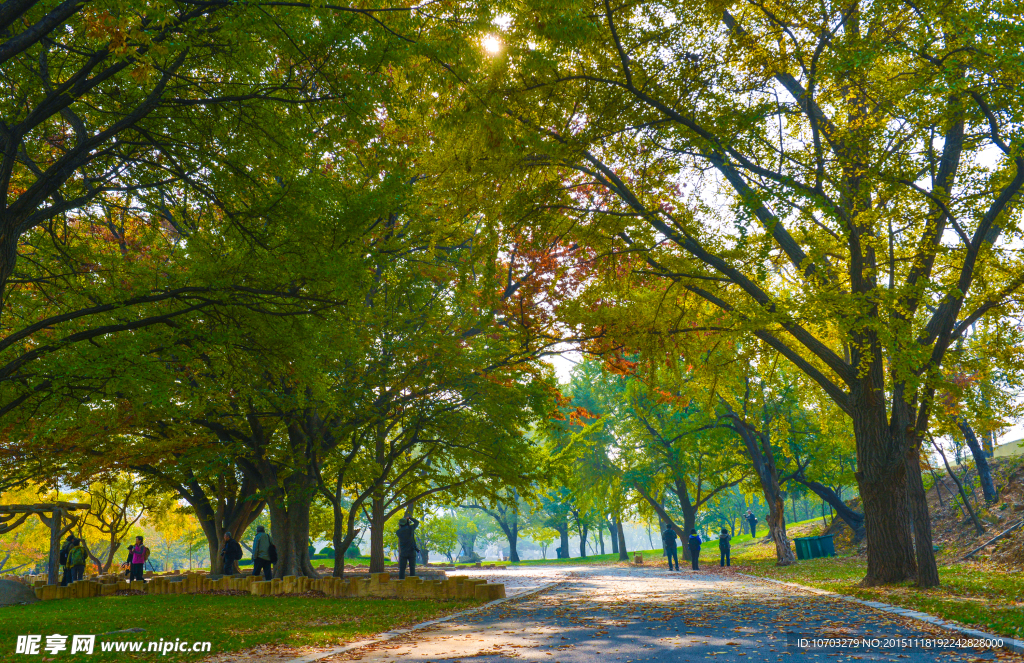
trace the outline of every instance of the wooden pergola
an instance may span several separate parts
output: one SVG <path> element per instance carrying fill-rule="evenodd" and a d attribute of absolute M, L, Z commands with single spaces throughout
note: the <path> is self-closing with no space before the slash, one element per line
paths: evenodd
<path fill-rule="evenodd" d="M 88 503 L 52 502 L 28 505 L 0 505 L 0 534 L 8 532 L 23 524 L 30 516 L 35 515 L 50 529 L 50 540 L 47 570 L 47 584 L 57 584 L 58 578 L 60 539 L 78 523 L 78 517 L 72 512 L 91 509 Z"/>

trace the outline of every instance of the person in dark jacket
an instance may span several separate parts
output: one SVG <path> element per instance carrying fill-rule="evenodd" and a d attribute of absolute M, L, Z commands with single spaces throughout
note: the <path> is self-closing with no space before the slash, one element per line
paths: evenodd
<path fill-rule="evenodd" d="M 756 538 L 757 524 L 758 520 L 754 514 L 750 511 L 748 511 L 746 517 L 748 523 L 752 538 Z"/>
<path fill-rule="evenodd" d="M 722 528 L 719 539 L 720 559 L 720 566 L 726 567 L 730 566 L 731 536 L 727 528 Z"/>
<path fill-rule="evenodd" d="M 416 544 L 414 532 L 420 522 L 411 516 L 399 520 L 399 526 L 396 532 L 399 543 L 399 580 L 404 579 L 406 564 L 409 564 L 409 576 L 415 576 L 415 558 L 418 551 Z"/>
<path fill-rule="evenodd" d="M 224 532 L 224 544 L 221 549 L 222 565 L 222 573 L 225 575 L 233 575 L 236 571 L 237 566 L 236 563 L 242 556 L 242 550 L 240 544 L 234 540 L 230 532 Z"/>
<path fill-rule="evenodd" d="M 67 586 L 73 579 L 73 568 L 68 562 L 68 557 L 71 549 L 78 544 L 78 539 L 72 534 L 70 534 L 60 549 L 59 562 L 64 568 L 60 585 Z"/>
<path fill-rule="evenodd" d="M 664 548 L 665 554 L 668 559 L 668 567 L 670 571 L 673 570 L 673 560 L 675 565 L 674 571 L 679 571 L 677 547 L 676 539 L 679 537 L 670 525 L 662 534 Z"/>
<path fill-rule="evenodd" d="M 691 555 L 692 570 L 699 570 L 698 562 L 702 541 L 699 535 L 697 534 L 696 529 L 691 529 L 691 533 L 688 539 L 688 544 Z"/>

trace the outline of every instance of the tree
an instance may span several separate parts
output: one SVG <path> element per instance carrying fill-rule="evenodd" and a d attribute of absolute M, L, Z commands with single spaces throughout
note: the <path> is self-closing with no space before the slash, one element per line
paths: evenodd
<path fill-rule="evenodd" d="M 418 544 L 421 548 L 421 561 L 425 564 L 429 562 L 428 551 L 436 551 L 447 557 L 450 563 L 454 561 L 453 556 L 459 544 L 457 534 L 455 517 L 443 511 L 424 515 L 417 529 L 416 536 Z"/>
<path fill-rule="evenodd" d="M 545 526 L 540 522 L 534 522 L 528 527 L 522 530 L 522 535 L 537 544 L 541 551 L 542 558 L 546 560 L 547 551 L 553 541 L 555 540 L 557 532 L 550 528 Z"/>
<path fill-rule="evenodd" d="M 644 376 L 635 373 L 636 362 L 624 360 L 606 364 L 596 361 L 584 362 L 575 368 L 570 386 L 573 406 L 581 409 L 577 421 L 597 419 L 584 425 L 561 444 L 561 449 L 573 460 L 582 494 L 589 492 L 581 487 L 603 485 L 598 476 L 614 477 L 637 492 L 662 523 L 673 528 L 683 541 L 697 524 L 699 511 L 718 494 L 742 482 L 749 470 L 736 452 L 734 441 L 721 428 L 712 409 L 710 417 L 685 395 L 668 391 L 656 373 Z M 667 490 L 674 495 L 683 516 L 681 527 L 666 506 L 664 496 Z"/>
<path fill-rule="evenodd" d="M 240 470 L 237 464 L 213 457 L 204 445 L 187 453 L 171 451 L 162 461 L 134 465 L 133 468 L 148 478 L 153 485 L 165 491 L 171 491 L 179 498 L 188 503 L 206 539 L 212 573 L 220 572 L 222 560 L 220 552 L 224 544 L 224 534 L 230 534 L 236 541 L 242 541 L 248 528 L 265 510 L 265 500 L 259 496 L 256 484 Z"/>
<path fill-rule="evenodd" d="M 991 441 L 998 430 L 1020 415 L 1021 404 L 1016 395 L 1020 393 L 1021 345 L 1020 331 L 1002 320 L 982 320 L 972 326 L 950 351 L 950 359 L 947 363 L 947 386 L 937 401 L 935 434 L 962 438 L 970 450 L 986 502 L 996 502 L 998 498 L 988 459 L 992 454 Z"/>
<path fill-rule="evenodd" d="M 664 487 L 676 497 L 683 516 L 682 529 L 677 525 L 659 501 L 654 498 L 655 493 L 640 480 L 632 484 L 664 522 L 674 529 L 684 542 L 697 523 L 699 511 L 709 505 L 720 493 L 742 483 L 750 469 L 738 458 L 731 440 L 694 403 L 655 387 L 645 386 L 634 378 L 626 389 L 626 407 L 622 409 L 628 433 L 639 438 L 639 447 L 630 457 L 655 461 L 649 471 L 663 477 Z M 690 549 L 684 546 L 683 557 L 689 561 Z"/>
<path fill-rule="evenodd" d="M 501 529 L 509 545 L 509 552 L 510 560 L 514 563 L 520 562 L 517 545 L 521 532 L 523 517 L 522 511 L 525 505 L 519 493 L 515 488 L 500 490 L 497 499 L 487 506 L 476 503 L 461 505 L 466 509 L 478 509 L 493 519 Z"/>
<path fill-rule="evenodd" d="M 151 516 L 163 514 L 173 507 L 174 500 L 173 495 L 152 490 L 140 482 L 139 478 L 128 473 L 122 472 L 114 475 L 100 477 L 88 487 L 85 496 L 90 504 L 90 509 L 79 521 L 76 529 L 80 539 L 87 539 L 90 534 L 96 534 L 104 540 L 104 544 L 88 547 L 88 554 L 100 573 L 108 573 L 113 565 L 115 557 L 125 538 L 147 514 Z"/>
<path fill-rule="evenodd" d="M 249 171 L 256 154 L 273 163 L 261 171 L 275 173 L 283 184 L 290 171 L 266 143 L 281 141 L 311 115 L 282 111 L 301 102 L 308 108 L 375 92 L 375 87 L 356 83 L 367 47 L 377 48 L 376 33 L 337 19 L 334 13 L 296 5 L 271 10 L 273 20 L 254 20 L 250 3 L 211 2 L 200 7 L 156 2 L 134 3 L 129 12 L 119 2 L 77 3 L 31 0 L 5 3 L 0 22 L 6 43 L 0 53 L 5 91 L 0 100 L 0 304 L 6 330 L 0 342 L 0 415 L 32 407 L 47 396 L 82 398 L 101 387 L 89 376 L 32 367 L 41 359 L 70 345 L 163 325 L 230 300 L 250 299 L 260 290 L 204 281 L 174 282 L 175 269 L 166 269 L 167 247 L 186 237 L 199 253 L 206 230 L 220 236 L 230 228 L 243 229 L 245 220 L 237 205 L 244 201 L 224 184 Z M 305 140 L 320 126 L 316 120 L 299 128 Z M 215 214 L 204 216 L 196 198 L 207 203 Z M 373 23 L 372 10 L 352 9 Z M 387 43 L 396 36 L 383 29 L 378 35 Z M 345 51 L 357 42 L 359 54 Z"/>
<path fill-rule="evenodd" d="M 0 553 L 3 557 L 0 567 L 5 572 L 12 572 L 18 569 L 34 565 L 47 558 L 50 541 L 50 531 L 41 520 L 28 514 L 11 514 L 0 519 Z M 37 485 L 29 485 L 18 489 L 6 491 L 0 496 L 0 504 L 9 505 L 34 504 L 43 501 L 41 494 L 41 487 Z"/>
<path fill-rule="evenodd" d="M 537 3 L 511 9 L 506 54 L 474 88 L 497 128 L 522 138 L 533 165 L 553 164 L 548 176 L 566 181 L 562 200 L 541 203 L 561 206 L 579 241 L 606 257 L 606 274 L 617 281 L 662 281 L 665 305 L 658 316 L 678 323 L 677 333 L 691 333 L 689 312 L 698 300 L 717 309 L 717 330 L 768 344 L 812 380 L 852 421 L 858 453 L 857 479 L 865 509 L 868 555 L 866 586 L 915 578 L 922 587 L 939 583 L 919 462 L 948 350 L 977 319 L 1016 310 L 1022 270 L 1018 253 L 1001 249 L 1017 242 L 1024 160 L 1020 155 L 1021 96 L 1009 93 L 1024 64 L 1015 45 L 1022 29 L 1010 6 L 926 6 L 911 12 L 891 3 L 759 4 L 706 12 L 685 1 L 641 2 L 599 6 L 569 1 L 556 5 Z M 628 284 L 601 288 L 628 300 Z"/>

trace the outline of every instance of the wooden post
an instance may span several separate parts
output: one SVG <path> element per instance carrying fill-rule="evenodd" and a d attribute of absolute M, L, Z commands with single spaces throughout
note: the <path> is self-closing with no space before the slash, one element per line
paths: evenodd
<path fill-rule="evenodd" d="M 50 540 L 49 555 L 47 569 L 47 584 L 53 585 L 58 583 L 58 574 L 60 541 L 59 539 L 62 520 L 62 512 L 60 508 L 53 508 L 50 524 Z"/>

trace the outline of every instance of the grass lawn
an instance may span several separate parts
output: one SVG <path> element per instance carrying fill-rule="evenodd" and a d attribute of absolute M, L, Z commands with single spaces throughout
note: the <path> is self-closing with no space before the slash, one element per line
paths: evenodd
<path fill-rule="evenodd" d="M 897 586 L 862 588 L 857 586 L 866 573 L 866 561 L 863 557 L 843 556 L 800 561 L 793 566 L 775 567 L 774 545 L 749 545 L 734 551 L 732 563 L 735 570 L 753 575 L 802 584 L 868 600 L 874 600 L 924 612 L 996 634 L 1020 639 L 1024 638 L 1024 581 L 1019 573 L 1007 571 L 978 563 L 961 563 L 939 566 L 941 586 L 924 591 L 909 583 Z"/>
<path fill-rule="evenodd" d="M 71 637 L 67 640 L 68 649 L 57 654 L 61 659 L 99 661 L 122 659 L 126 657 L 179 661 L 187 661 L 264 644 L 292 646 L 332 646 L 403 626 L 417 623 L 477 605 L 473 600 L 448 601 L 361 599 L 320 599 L 314 598 L 199 595 L 149 595 L 45 601 L 25 606 L 0 607 L 0 661 L 28 660 L 25 656 L 14 654 L 17 635 L 41 634 L 45 645 L 47 634 L 99 634 L 132 628 L 143 628 L 146 632 L 97 637 L 94 655 L 70 654 Z M 161 640 L 208 641 L 212 643 L 210 653 L 169 653 L 165 656 L 151 652 L 142 654 L 102 653 L 99 644 L 104 641 L 146 641 Z M 51 655 L 41 650 L 41 660 L 52 660 Z"/>

